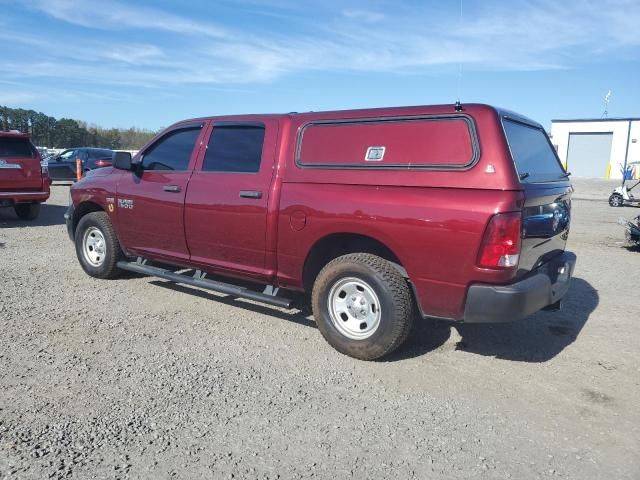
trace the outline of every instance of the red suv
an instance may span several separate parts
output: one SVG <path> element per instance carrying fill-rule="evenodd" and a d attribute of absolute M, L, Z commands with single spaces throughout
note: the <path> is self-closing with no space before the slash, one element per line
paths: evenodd
<path fill-rule="evenodd" d="M 12 206 L 20 219 L 27 220 L 33 220 L 38 216 L 40 209 L 40 203 L 46 201 L 50 194 L 50 182 L 46 168 L 38 151 L 31 142 L 29 135 L 15 130 L 7 131 L 0 130 L 0 207 Z"/>
<path fill-rule="evenodd" d="M 416 310 L 420 315 L 466 322 L 505 322 L 525 317 L 541 309 L 557 309 L 569 286 L 576 257 L 565 250 L 570 222 L 572 186 L 542 126 L 522 116 L 485 105 L 430 106 L 278 115 L 245 115 L 185 120 L 167 128 L 133 157 L 125 153 L 114 154 L 114 167 L 93 171 L 71 188 L 72 202 L 66 215 L 68 230 L 82 268 L 96 278 L 113 278 L 123 269 L 287 308 L 296 301 L 310 301 L 321 334 L 339 351 L 361 359 L 376 359 L 396 349 L 410 333 Z"/>

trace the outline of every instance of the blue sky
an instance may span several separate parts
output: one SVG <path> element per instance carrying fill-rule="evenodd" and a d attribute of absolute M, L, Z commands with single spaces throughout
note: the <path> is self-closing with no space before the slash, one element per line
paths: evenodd
<path fill-rule="evenodd" d="M 343 0 L 304 1 L 264 0 L 168 1 L 0 0 L 0 104 L 38 110 L 57 117 L 77 118 L 105 126 L 157 128 L 187 117 L 218 114 L 278 112 L 442 103 L 452 103 L 459 95 L 463 102 L 484 102 L 512 109 L 548 125 L 551 118 L 599 117 L 603 110 L 603 96 L 612 89 L 610 116 L 640 116 L 640 6 L 637 0 L 462 0 L 462 21 L 459 1 Z"/>

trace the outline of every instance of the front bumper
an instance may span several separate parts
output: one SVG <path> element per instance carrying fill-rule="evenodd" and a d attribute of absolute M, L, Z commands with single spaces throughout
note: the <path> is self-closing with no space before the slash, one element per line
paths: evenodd
<path fill-rule="evenodd" d="M 73 204 L 70 204 L 67 210 L 64 215 L 65 220 L 68 234 L 71 241 L 74 241 L 73 222 L 74 212 L 74 208 Z"/>
<path fill-rule="evenodd" d="M 570 252 L 564 252 L 538 268 L 532 275 L 512 284 L 500 286 L 480 284 L 471 285 L 468 290 L 463 321 L 467 323 L 490 323 L 514 321 L 528 316 L 542 309 L 559 303 L 568 291 L 576 262 L 576 255 Z"/>

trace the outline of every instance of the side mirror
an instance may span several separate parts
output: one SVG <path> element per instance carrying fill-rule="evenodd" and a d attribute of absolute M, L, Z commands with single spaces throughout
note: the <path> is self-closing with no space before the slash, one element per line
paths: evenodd
<path fill-rule="evenodd" d="M 112 156 L 112 163 L 114 168 L 124 170 L 132 170 L 132 155 L 128 152 L 114 152 Z"/>

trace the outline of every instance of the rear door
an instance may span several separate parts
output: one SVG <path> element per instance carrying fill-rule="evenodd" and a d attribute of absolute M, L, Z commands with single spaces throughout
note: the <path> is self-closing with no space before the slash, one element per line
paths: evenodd
<path fill-rule="evenodd" d="M 523 275 L 541 265 L 558 254 L 564 251 L 568 237 L 571 215 L 571 195 L 573 190 L 564 170 L 545 132 L 540 126 L 509 118 L 503 118 L 503 124 L 511 154 L 525 194 L 525 202 L 523 208 L 523 232 L 522 247 L 517 275 Z"/>
<path fill-rule="evenodd" d="M 40 190 L 42 187 L 41 159 L 37 151 L 33 146 L 28 137 L 14 136 L 0 136 L 0 191 Z"/>
<path fill-rule="evenodd" d="M 218 270 L 242 273 L 260 279 L 264 278 L 269 193 L 273 172 L 278 129 L 278 121 L 269 119 L 262 122 L 214 122 L 202 163 L 196 170 L 190 181 L 185 204 L 185 229 L 192 262 Z"/>
<path fill-rule="evenodd" d="M 204 124 L 195 123 L 181 125 L 167 132 L 142 152 L 139 158 L 142 167 L 134 172 L 124 172 L 118 182 L 115 203 L 119 239 L 128 251 L 137 255 L 169 260 L 188 260 L 189 254 L 185 238 L 184 225 L 184 203 L 187 186 L 200 149 Z"/>

